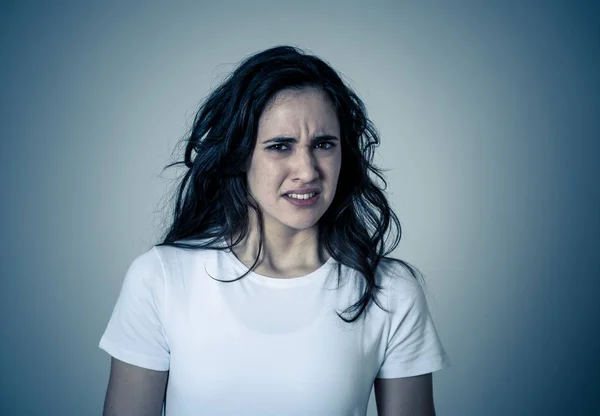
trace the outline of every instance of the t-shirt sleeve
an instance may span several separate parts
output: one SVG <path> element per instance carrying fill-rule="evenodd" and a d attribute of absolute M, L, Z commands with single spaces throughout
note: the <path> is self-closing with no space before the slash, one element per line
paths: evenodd
<path fill-rule="evenodd" d="M 144 368 L 160 371 L 169 370 L 170 352 L 165 332 L 164 322 L 166 290 L 164 269 L 158 250 L 154 247 L 134 260 L 128 269 L 117 301 L 107 327 L 99 343 L 99 347 L 118 360 Z"/>
<path fill-rule="evenodd" d="M 394 282 L 390 285 L 389 306 L 389 331 L 386 349 L 383 362 L 376 378 L 397 378 L 415 376 L 433 372 L 450 366 L 450 360 L 442 345 L 432 318 L 429 311 L 426 298 L 420 284 L 411 276 L 393 276 Z"/>

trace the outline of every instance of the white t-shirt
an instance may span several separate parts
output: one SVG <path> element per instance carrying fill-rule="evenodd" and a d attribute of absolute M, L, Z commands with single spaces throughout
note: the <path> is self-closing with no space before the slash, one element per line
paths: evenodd
<path fill-rule="evenodd" d="M 354 270 L 342 265 L 340 286 L 337 285 L 337 263 L 332 257 L 317 270 L 302 277 L 283 279 L 266 277 L 253 272 L 237 281 L 225 283 L 216 280 L 234 280 L 249 269 L 230 251 L 188 250 L 167 246 L 154 247 L 134 260 L 127 272 L 120 295 L 99 346 L 116 359 L 144 368 L 169 371 L 165 411 L 167 416 L 210 415 L 365 416 L 374 378 L 398 378 L 434 372 L 450 365 L 428 310 L 426 299 L 418 282 L 401 267 L 388 264 L 379 268 L 378 277 L 385 289 L 378 299 L 390 314 L 372 304 L 366 317 L 350 324 L 342 321 L 337 314 L 358 300 L 363 278 Z"/>

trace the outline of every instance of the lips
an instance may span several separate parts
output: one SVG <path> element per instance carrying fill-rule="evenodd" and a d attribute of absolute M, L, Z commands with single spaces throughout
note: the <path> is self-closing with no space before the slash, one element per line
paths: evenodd
<path fill-rule="evenodd" d="M 319 194 L 313 193 L 313 196 L 309 198 L 295 198 L 290 196 L 284 195 L 283 198 L 294 205 L 298 207 L 310 207 L 315 205 L 319 199 Z"/>
<path fill-rule="evenodd" d="M 298 189 L 290 190 L 284 193 L 283 195 L 285 196 L 291 194 L 308 194 L 313 193 L 318 194 L 322 191 L 316 188 L 301 188 L 303 189 Z"/>

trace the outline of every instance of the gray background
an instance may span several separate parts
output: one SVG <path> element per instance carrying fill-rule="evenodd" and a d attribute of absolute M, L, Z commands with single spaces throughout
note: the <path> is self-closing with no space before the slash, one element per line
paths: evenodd
<path fill-rule="evenodd" d="M 109 370 L 109 357 L 97 348 L 130 261 L 155 243 L 161 229 L 166 194 L 178 172 L 160 173 L 176 144 L 189 127 L 198 103 L 243 56 L 285 42 L 307 48 L 329 61 L 361 95 L 383 138 L 377 161 L 388 170 L 390 199 L 403 223 L 405 236 L 396 254 L 421 268 L 431 289 L 430 307 L 453 366 L 434 375 L 436 406 L 440 415 L 600 415 L 596 394 L 600 387 L 598 279 L 600 92 L 600 9 L 597 2 L 338 2 L 218 2 L 170 5 L 3 1 L 1 10 L 0 39 L 2 92 L 0 157 L 2 288 L 1 292 L 2 352 L 1 414 L 34 415 L 100 414 Z"/>

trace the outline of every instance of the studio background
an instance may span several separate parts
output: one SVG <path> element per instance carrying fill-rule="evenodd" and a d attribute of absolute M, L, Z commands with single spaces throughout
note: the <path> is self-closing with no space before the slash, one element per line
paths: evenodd
<path fill-rule="evenodd" d="M 389 198 L 403 224 L 403 240 L 395 254 L 422 269 L 429 285 L 431 311 L 453 366 L 433 375 L 438 415 L 600 415 L 596 394 L 600 386 L 598 279 L 600 92 L 600 9 L 597 2 L 333 2 L 235 1 L 156 4 L 144 3 L 3 1 L 0 11 L 1 95 L 0 151 L 2 288 L 0 305 L 2 362 L 0 413 L 8 415 L 100 415 L 109 372 L 109 357 L 97 348 L 130 262 L 156 242 L 163 229 L 164 199 L 179 171 L 161 169 L 173 159 L 172 150 L 188 129 L 200 101 L 244 56 L 278 44 L 290 44 L 309 49 L 337 68 L 361 96 L 383 139 L 376 161 L 387 170 Z M 377 415 L 373 400 L 368 415 Z"/>

